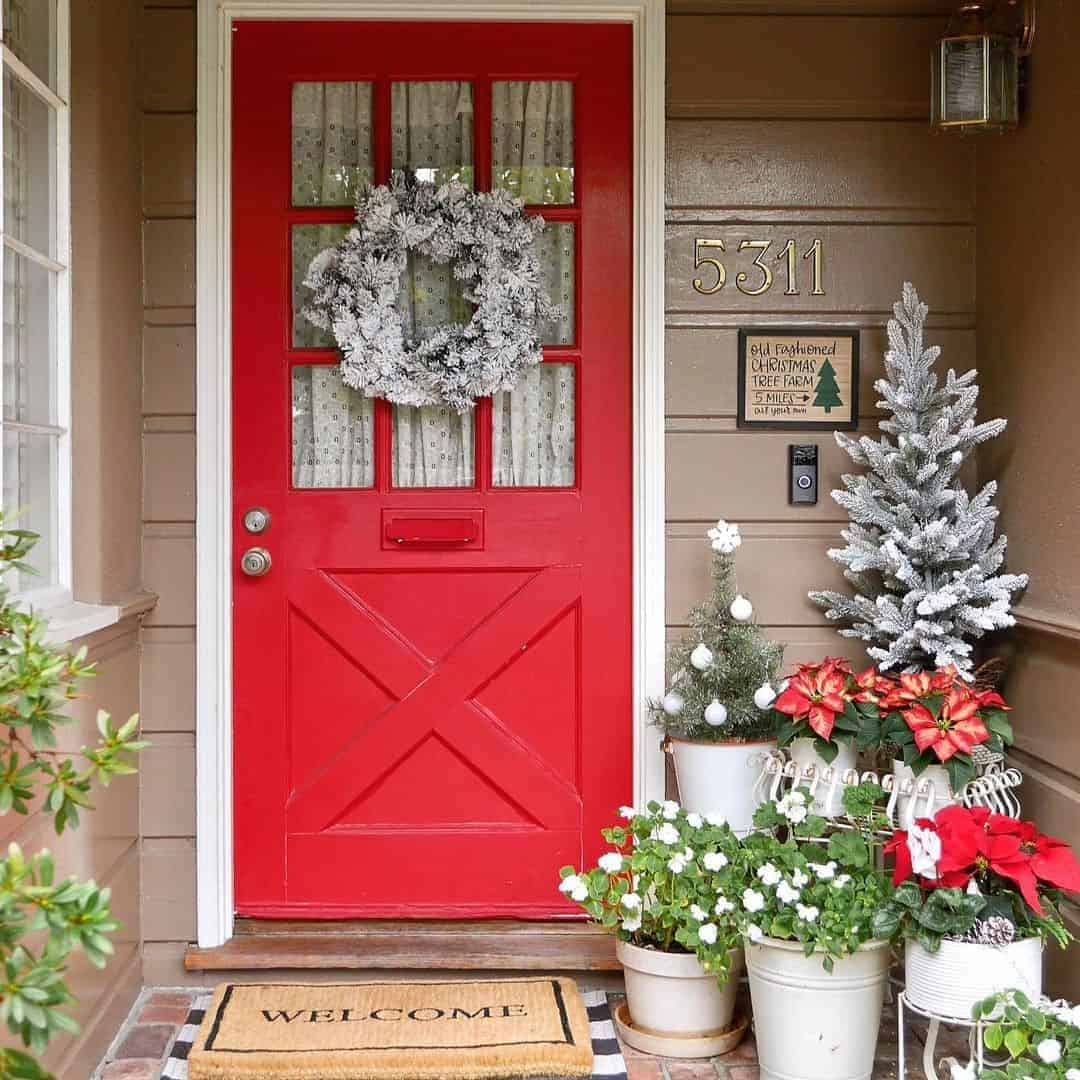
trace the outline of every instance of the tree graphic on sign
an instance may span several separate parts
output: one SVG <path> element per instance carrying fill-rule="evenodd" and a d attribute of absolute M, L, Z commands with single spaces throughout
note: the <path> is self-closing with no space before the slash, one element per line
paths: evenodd
<path fill-rule="evenodd" d="M 831 412 L 832 408 L 843 404 L 840 394 L 835 371 L 830 361 L 826 358 L 819 371 L 818 381 L 815 388 L 814 406 L 822 407 L 826 413 Z"/>

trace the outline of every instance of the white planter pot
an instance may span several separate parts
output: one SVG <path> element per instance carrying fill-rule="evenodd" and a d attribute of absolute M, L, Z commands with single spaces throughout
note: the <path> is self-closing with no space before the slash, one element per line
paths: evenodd
<path fill-rule="evenodd" d="M 836 961 L 832 974 L 824 970 L 820 953 L 805 957 L 802 944 L 766 938 L 758 944 L 746 943 L 746 961 L 751 992 L 761 1080 L 871 1080 L 891 952 L 886 942 L 869 943 L 852 955 Z"/>
<path fill-rule="evenodd" d="M 671 737 L 681 804 L 687 811 L 721 816 L 739 836 L 751 831 L 753 815 L 762 798 L 754 792 L 760 778 L 764 756 L 775 749 L 775 741 L 710 743 L 691 742 Z"/>
<path fill-rule="evenodd" d="M 731 1025 L 743 957 L 741 949 L 733 950 L 731 975 L 723 987 L 719 987 L 716 975 L 705 972 L 695 955 L 667 953 L 639 947 L 619 940 L 616 945 L 618 959 L 623 966 L 629 1012 L 634 1026 L 651 1034 L 691 1037 L 722 1031 Z"/>
<path fill-rule="evenodd" d="M 893 773 L 898 787 L 909 781 L 913 783 L 916 794 L 898 796 L 895 811 L 896 820 L 899 828 L 907 828 L 917 818 L 932 818 L 937 811 L 955 801 L 946 769 L 939 765 L 929 765 L 916 777 L 911 767 L 898 760 L 893 761 Z"/>
<path fill-rule="evenodd" d="M 915 1007 L 941 1015 L 970 1020 L 973 1005 L 996 992 L 1009 989 L 1019 989 L 1034 1001 L 1042 994 L 1042 941 L 1038 938 L 1030 938 L 999 946 L 944 940 L 936 953 L 929 953 L 916 941 L 907 942 L 905 954 L 905 977 L 907 998 Z"/>
<path fill-rule="evenodd" d="M 833 818 L 844 813 L 842 799 L 845 786 L 842 779 L 847 770 L 856 768 L 856 751 L 852 742 L 846 741 L 838 744 L 837 756 L 832 763 L 825 762 L 816 749 L 814 741 L 809 738 L 797 738 L 792 741 L 788 748 L 790 758 L 803 769 L 813 766 L 815 770 L 814 795 L 810 809 L 811 813 L 827 818 Z M 831 779 L 819 779 L 827 775 Z"/>

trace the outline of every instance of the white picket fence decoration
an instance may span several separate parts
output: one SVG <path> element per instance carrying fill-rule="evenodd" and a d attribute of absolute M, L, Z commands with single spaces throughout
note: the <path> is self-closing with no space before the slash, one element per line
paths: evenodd
<path fill-rule="evenodd" d="M 819 771 L 813 764 L 803 766 L 793 760 L 782 750 L 761 755 L 761 770 L 753 791 L 757 801 L 778 801 L 791 789 L 804 787 L 828 805 L 834 793 L 843 786 L 855 786 L 862 782 L 872 782 L 880 785 L 889 797 L 884 809 L 893 828 L 898 826 L 897 803 L 901 796 L 913 796 L 904 820 L 933 815 L 935 790 L 929 779 L 899 780 L 891 773 L 881 775 L 871 770 L 846 769 L 841 771 L 828 766 Z M 1006 767 L 1002 761 L 986 764 L 981 774 L 965 786 L 955 800 L 969 807 L 980 805 L 1006 816 L 1019 819 L 1022 807 L 1015 791 L 1022 783 L 1022 773 L 1014 767 Z"/>

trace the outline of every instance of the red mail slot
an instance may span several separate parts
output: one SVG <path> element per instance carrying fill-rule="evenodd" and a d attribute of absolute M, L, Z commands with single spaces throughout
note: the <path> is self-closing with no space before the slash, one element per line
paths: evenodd
<path fill-rule="evenodd" d="M 427 511 L 383 511 L 383 529 L 384 547 L 467 547 L 473 550 L 483 545 L 483 510 L 437 512 Z"/>

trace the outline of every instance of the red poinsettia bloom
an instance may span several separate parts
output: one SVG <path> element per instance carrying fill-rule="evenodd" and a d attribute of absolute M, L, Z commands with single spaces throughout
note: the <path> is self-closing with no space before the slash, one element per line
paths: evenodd
<path fill-rule="evenodd" d="M 816 734 L 826 741 L 831 737 L 837 715 L 843 712 L 849 699 L 847 690 L 850 672 L 843 658 L 827 658 L 820 665 L 801 665 L 774 704 L 775 709 L 790 716 L 796 721 L 805 721 Z"/>
<path fill-rule="evenodd" d="M 955 666 L 949 665 L 935 671 L 923 671 L 901 674 L 898 681 L 888 680 L 887 694 L 882 704 L 886 710 L 901 709 L 913 703 L 919 702 L 931 694 L 940 693 L 954 687 L 959 680 L 958 672 Z"/>
<path fill-rule="evenodd" d="M 1029 907 L 1040 916 L 1045 914 L 1038 888 L 1043 884 L 1072 891 L 1080 891 L 1080 868 L 1069 846 L 1059 839 L 1040 834 L 1033 823 L 1015 820 L 981 807 L 968 808 L 954 804 L 939 811 L 933 820 L 919 819 L 910 831 L 897 830 L 885 847 L 886 852 L 895 856 L 894 885 L 916 875 L 923 888 L 964 887 L 976 876 L 984 890 L 994 888 L 989 878 L 996 877 L 1016 887 Z"/>
<path fill-rule="evenodd" d="M 915 743 L 921 753 L 931 748 L 939 761 L 944 762 L 958 752 L 970 753 L 974 746 L 989 741 L 990 733 L 979 714 L 979 704 L 975 695 L 964 687 L 955 687 L 947 692 L 936 717 L 924 704 L 917 702 L 902 710 L 902 716 L 914 735 Z"/>
<path fill-rule="evenodd" d="M 872 666 L 853 676 L 857 691 L 852 699 L 856 701 L 877 704 L 881 702 L 891 694 L 895 685 L 892 679 L 880 674 L 876 667 Z"/>

